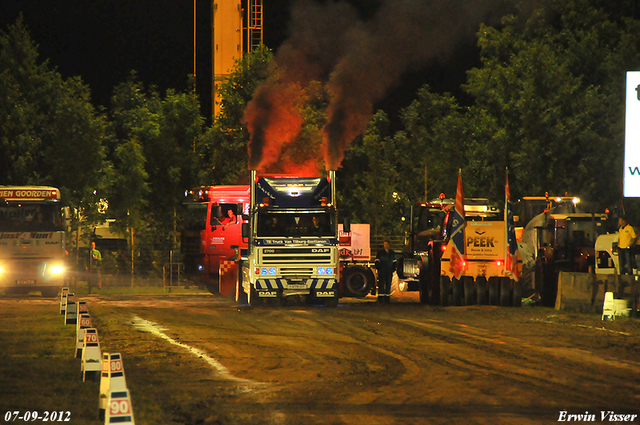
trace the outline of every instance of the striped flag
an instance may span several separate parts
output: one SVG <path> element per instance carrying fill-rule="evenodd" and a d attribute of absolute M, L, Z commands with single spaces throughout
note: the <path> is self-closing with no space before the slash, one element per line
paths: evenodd
<path fill-rule="evenodd" d="M 512 277 L 516 281 L 518 280 L 517 257 L 516 255 L 517 251 L 517 244 L 515 232 L 515 227 L 511 202 L 508 175 L 508 170 L 507 168 L 505 192 L 505 216 L 506 224 L 505 229 L 506 233 L 505 238 L 506 243 L 505 246 L 505 274 Z"/>
<path fill-rule="evenodd" d="M 452 250 L 450 262 L 450 270 L 456 279 L 460 279 L 464 270 L 464 230 L 466 223 L 464 213 L 464 201 L 463 188 L 461 178 L 461 171 L 459 171 L 459 176 L 458 181 L 456 198 L 454 208 L 452 215 L 452 227 L 451 234 Z"/>

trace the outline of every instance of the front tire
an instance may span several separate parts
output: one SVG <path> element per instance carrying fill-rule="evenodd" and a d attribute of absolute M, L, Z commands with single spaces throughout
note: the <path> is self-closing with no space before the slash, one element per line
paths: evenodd
<path fill-rule="evenodd" d="M 441 306 L 445 307 L 449 305 L 449 296 L 450 278 L 447 276 L 441 276 L 440 281 L 440 302 Z"/>
<path fill-rule="evenodd" d="M 513 300 L 511 288 L 511 280 L 508 278 L 501 278 L 500 297 L 500 306 L 507 307 L 512 305 L 512 300 Z"/>
<path fill-rule="evenodd" d="M 499 278 L 494 277 L 490 277 L 488 285 L 489 285 L 489 305 L 498 305 L 500 300 L 500 285 Z"/>
<path fill-rule="evenodd" d="M 521 307 L 522 303 L 522 293 L 523 295 L 522 282 L 520 281 L 514 281 L 513 300 L 513 304 L 512 302 L 513 307 Z"/>
<path fill-rule="evenodd" d="M 477 301 L 476 299 L 478 305 L 488 305 L 488 285 L 486 277 L 481 276 L 477 277 L 476 281 L 477 297 Z"/>
<path fill-rule="evenodd" d="M 351 266 L 346 268 L 343 272 L 344 273 L 343 280 L 345 292 L 348 296 L 358 297 L 361 298 L 366 296 L 371 291 L 371 287 L 375 285 L 375 277 L 371 269 L 361 266 Z"/>
<path fill-rule="evenodd" d="M 458 306 L 462 305 L 463 294 L 464 294 L 463 284 L 461 280 L 456 278 L 453 278 L 452 283 L 452 305 L 454 306 Z"/>
<path fill-rule="evenodd" d="M 476 298 L 476 294 L 474 290 L 474 281 L 472 277 L 463 277 L 462 279 L 464 290 L 464 304 L 468 306 L 475 304 Z"/>

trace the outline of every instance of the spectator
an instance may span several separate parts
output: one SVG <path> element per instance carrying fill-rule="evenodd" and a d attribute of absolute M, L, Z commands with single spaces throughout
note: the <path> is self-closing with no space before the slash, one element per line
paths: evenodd
<path fill-rule="evenodd" d="M 378 251 L 375 262 L 378 272 L 378 302 L 383 303 L 390 303 L 390 295 L 391 285 L 394 269 L 395 271 L 396 256 L 395 252 L 390 247 L 390 243 L 387 241 L 383 241 L 383 248 Z"/>
<path fill-rule="evenodd" d="M 620 229 L 619 228 L 618 243 L 619 262 L 620 274 L 623 275 L 628 275 L 633 274 L 633 248 L 635 245 L 637 240 L 637 236 L 634 228 L 629 223 L 626 216 L 621 216 L 618 221 Z"/>
<path fill-rule="evenodd" d="M 89 293 L 92 286 L 100 288 L 102 287 L 101 274 L 101 262 L 102 260 L 101 253 L 96 247 L 95 242 L 91 242 L 90 258 L 89 269 L 90 274 L 89 279 Z"/>

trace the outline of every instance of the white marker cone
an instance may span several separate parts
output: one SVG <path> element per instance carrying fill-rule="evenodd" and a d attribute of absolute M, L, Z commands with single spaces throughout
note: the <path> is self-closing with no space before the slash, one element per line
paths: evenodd
<path fill-rule="evenodd" d="M 88 305 L 86 301 L 78 301 L 77 304 L 77 311 L 78 317 L 80 314 L 87 313 L 88 315 Z"/>
<path fill-rule="evenodd" d="M 124 370 L 123 361 L 120 353 L 103 353 L 102 358 L 102 369 L 99 396 L 99 419 L 102 420 L 105 416 L 105 411 L 108 405 L 108 394 L 110 390 L 117 391 L 122 391 L 127 389 L 126 380 Z"/>
<path fill-rule="evenodd" d="M 106 411 L 105 422 L 106 425 L 114 423 L 123 424 L 135 424 L 130 395 L 128 389 L 115 391 L 111 390 L 108 393 L 108 407 Z"/>
<path fill-rule="evenodd" d="M 76 326 L 76 342 L 75 357 L 81 359 L 82 355 L 84 340 L 84 333 L 87 328 L 91 328 L 92 326 L 90 315 L 86 313 L 79 315 Z"/>
<path fill-rule="evenodd" d="M 69 292 L 69 288 L 64 286 L 61 290 L 60 301 L 60 315 L 64 315 L 66 310 L 67 296 Z"/>
<path fill-rule="evenodd" d="M 75 325 L 77 322 L 77 306 L 74 293 L 69 293 L 67 296 L 67 303 L 65 311 L 65 324 L 71 324 Z"/>
<path fill-rule="evenodd" d="M 83 348 L 82 353 L 81 370 L 84 383 L 88 378 L 96 382 L 100 375 L 101 367 L 101 353 L 97 329 L 93 328 L 88 328 L 84 330 Z"/>
<path fill-rule="evenodd" d="M 604 299 L 602 319 L 604 321 L 609 321 L 614 320 L 615 316 L 615 309 L 613 292 L 606 292 Z"/>

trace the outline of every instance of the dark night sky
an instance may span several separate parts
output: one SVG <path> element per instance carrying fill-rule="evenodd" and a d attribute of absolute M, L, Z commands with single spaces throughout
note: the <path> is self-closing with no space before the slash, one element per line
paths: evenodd
<path fill-rule="evenodd" d="M 187 76 L 193 72 L 193 0 L 1 0 L 0 5 L 0 28 L 4 31 L 7 25 L 14 23 L 21 12 L 34 41 L 38 44 L 41 58 L 47 59 L 65 78 L 78 75 L 91 87 L 94 103 L 107 106 L 114 86 L 125 81 L 130 70 L 136 70 L 145 85 L 155 85 L 162 91 L 171 88 L 182 90 L 187 87 Z M 416 89 L 427 82 L 438 91 L 455 91 L 464 80 L 464 71 L 478 64 L 473 40 L 469 40 L 456 55 L 443 64 L 433 63 L 431 67 L 406 74 L 402 86 L 391 91 L 386 99 L 377 106 L 392 114 L 400 107 L 406 106 L 412 99 Z M 211 44 L 210 39 L 210 1 L 198 0 L 197 5 L 198 48 L 197 52 L 198 64 L 197 72 L 198 88 L 204 115 L 210 115 Z M 263 0 L 265 17 L 264 39 L 267 46 L 275 50 L 286 37 L 286 26 L 289 16 L 288 5 L 290 0 Z M 360 10 L 365 18 L 374 11 L 377 0 L 351 0 Z"/>

